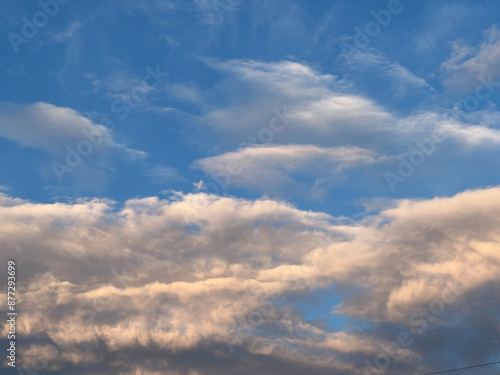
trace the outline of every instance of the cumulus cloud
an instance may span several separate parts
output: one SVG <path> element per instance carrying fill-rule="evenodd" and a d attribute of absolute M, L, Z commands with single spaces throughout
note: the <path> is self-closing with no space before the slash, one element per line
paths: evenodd
<path fill-rule="evenodd" d="M 19 304 L 24 310 L 17 330 L 29 343 L 21 357 L 26 365 L 51 341 L 59 350 L 49 361 L 54 370 L 77 372 L 93 364 L 105 366 L 107 373 L 173 373 L 225 374 L 245 366 L 247 373 L 271 373 L 281 367 L 296 375 L 305 371 L 321 374 L 364 374 L 367 360 L 372 362 L 405 331 L 413 341 L 399 351 L 383 374 L 410 373 L 436 364 L 449 351 L 465 353 L 464 362 L 480 363 L 496 354 L 499 329 L 500 258 L 499 254 L 500 188 L 494 187 L 441 198 L 397 201 L 382 211 L 357 221 L 336 218 L 320 212 L 302 211 L 286 203 L 265 199 L 255 201 L 202 194 L 175 195 L 167 201 L 152 197 L 128 200 L 122 207 L 109 200 L 81 200 L 71 203 L 38 204 L 1 194 L 0 260 L 17 259 L 19 271 Z M 362 331 L 347 323 L 337 331 L 322 322 L 304 320 L 293 302 L 295 296 L 301 296 L 334 285 L 343 301 L 332 307 L 332 314 L 366 325 Z M 475 343 L 480 338 L 480 351 Z"/>

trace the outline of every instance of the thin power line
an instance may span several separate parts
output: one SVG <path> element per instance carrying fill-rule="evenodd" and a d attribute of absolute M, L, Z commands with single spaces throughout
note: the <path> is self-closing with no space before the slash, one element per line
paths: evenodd
<path fill-rule="evenodd" d="M 478 365 L 460 368 L 449 370 L 435 372 L 423 374 L 421 375 L 432 375 L 446 373 L 450 372 L 463 370 L 481 367 L 488 366 L 496 364 L 500 364 L 500 360 L 499 362 L 495 362 Z"/>

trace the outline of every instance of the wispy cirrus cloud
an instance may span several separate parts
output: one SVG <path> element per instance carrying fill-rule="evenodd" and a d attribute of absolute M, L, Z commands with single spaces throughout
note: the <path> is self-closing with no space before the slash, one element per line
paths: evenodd
<path fill-rule="evenodd" d="M 483 41 L 478 47 L 469 45 L 462 41 L 458 41 L 452 42 L 452 54 L 449 60 L 442 63 L 441 68 L 444 73 L 447 74 L 444 84 L 448 91 L 456 94 L 463 95 L 473 92 L 485 82 L 497 81 L 500 77 L 500 31 L 497 25 L 493 25 L 483 33 Z"/>

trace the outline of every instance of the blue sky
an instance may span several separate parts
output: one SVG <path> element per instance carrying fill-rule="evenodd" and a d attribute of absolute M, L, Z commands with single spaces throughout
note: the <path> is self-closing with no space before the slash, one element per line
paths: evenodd
<path fill-rule="evenodd" d="M 106 286 L 115 289 L 112 269 L 133 271 L 122 291 L 111 292 L 111 300 L 130 288 L 149 288 L 157 282 L 167 289 L 184 282 L 186 290 L 236 279 L 243 287 L 203 296 L 195 303 L 172 312 L 177 335 L 197 329 L 196 311 L 209 311 L 221 321 L 202 336 L 172 342 L 160 335 L 135 344 L 126 341 L 135 331 L 124 332 L 122 341 L 110 342 L 105 329 L 131 326 L 133 310 L 118 313 L 109 308 L 109 315 L 91 323 L 100 329 L 94 338 L 78 337 L 85 347 L 75 362 L 59 347 L 56 322 L 25 333 L 28 338 L 46 337 L 59 351 L 50 372 L 95 370 L 100 373 L 169 374 L 220 374 L 238 369 L 239 357 L 223 362 L 221 332 L 250 311 L 241 311 L 230 319 L 204 298 L 255 306 L 283 292 L 286 300 L 278 316 L 271 315 L 254 336 L 234 342 L 250 359 L 245 371 L 265 374 L 292 370 L 295 355 L 298 369 L 315 373 L 363 373 L 366 359 L 377 360 L 377 342 L 405 327 L 404 313 L 429 302 L 424 291 L 433 273 L 451 278 L 462 273 L 466 263 L 477 261 L 476 273 L 486 269 L 484 279 L 465 278 L 467 296 L 448 307 L 447 319 L 440 321 L 443 337 L 463 337 L 457 355 L 446 356 L 446 367 L 491 360 L 499 340 L 485 336 L 488 329 L 474 322 L 473 293 L 489 287 L 498 295 L 498 257 L 493 250 L 498 243 L 496 195 L 500 169 L 500 55 L 499 2 L 491 1 L 378 1 L 234 0 L 68 1 L 45 0 L 30 3 L 4 2 L 0 19 L 0 203 L 13 229 L 5 229 L 3 258 L 13 257 L 34 273 L 22 286 L 35 291 L 40 280 L 53 280 L 65 312 Z M 433 334 L 429 330 L 383 373 L 433 368 L 440 363 L 428 348 L 447 354 L 451 348 L 439 340 L 426 347 Z M 301 285 L 297 290 L 275 285 L 282 272 L 300 273 Z M 467 321 L 485 353 L 467 352 L 474 343 L 456 324 Z M 147 354 L 144 362 L 128 362 L 122 358 L 135 345 Z M 167 351 L 170 365 L 151 365 L 157 353 L 152 347 Z M 183 298 L 163 295 L 156 297 L 167 305 Z M 487 321 L 498 331 L 498 319 L 492 312 Z M 287 324 L 300 327 L 294 334 L 287 338 Z M 103 241 L 102 253 L 91 240 L 95 236 Z M 38 349 L 27 341 L 27 356 Z M 456 250 L 461 242 L 476 250 Z M 95 357 L 101 346 L 108 357 Z M 191 368 L 184 356 L 196 358 Z M 307 263 L 321 253 L 321 262 Z M 319 266 L 339 260 L 338 266 Z M 92 272 L 93 262 L 104 264 Z M 167 267 L 168 275 L 155 267 Z"/>
<path fill-rule="evenodd" d="M 10 170 L 2 174 L 2 184 L 13 188 L 20 197 L 48 201 L 62 197 L 95 196 L 108 197 L 122 201 L 132 196 L 158 195 L 164 190 L 193 191 L 193 183 L 210 179 L 204 171 L 191 168 L 196 161 L 236 150 L 252 136 L 265 145 L 269 140 L 258 140 L 258 131 L 266 127 L 274 115 L 272 110 L 285 106 L 292 112 L 311 98 L 292 95 L 287 87 L 278 94 L 266 78 L 240 79 L 237 67 L 244 60 L 250 71 L 275 67 L 268 80 L 289 62 L 310 70 L 312 75 L 324 78 L 315 88 L 348 94 L 378 108 L 381 121 L 404 120 L 422 113 L 454 116 L 464 124 L 477 124 L 479 115 L 487 115 L 499 96 L 495 91 L 476 108 L 487 112 L 455 110 L 454 106 L 472 93 L 480 81 L 465 82 L 458 91 L 453 85 L 453 46 L 472 49 L 488 43 L 486 33 L 493 33 L 497 5 L 491 1 L 471 8 L 466 2 L 402 2 L 385 27 L 374 28 L 375 37 L 356 40 L 357 27 L 363 30 L 376 19 L 370 12 L 383 14 L 388 3 L 359 2 L 354 5 L 319 1 L 312 4 L 280 2 L 228 4 L 203 2 L 155 2 L 148 5 L 106 2 L 80 4 L 68 2 L 30 39 L 19 42 L 13 36 L 2 39 L 2 102 L 26 106 L 41 102 L 76 111 L 75 116 L 88 116 L 93 123 L 107 126 L 111 137 L 121 148 L 102 157 L 91 154 L 60 182 L 50 163 L 64 162 L 67 146 L 75 148 L 81 139 L 68 137 L 67 144 L 54 144 L 50 150 L 17 143 L 8 137 L 2 138 L 2 160 L 8 160 Z M 336 214 L 353 214 L 352 204 L 359 198 L 389 197 L 393 198 L 449 195 L 465 189 L 492 185 L 496 176 L 494 161 L 485 164 L 484 147 L 455 150 L 455 145 L 446 144 L 446 155 L 439 155 L 441 149 L 393 192 L 388 190 L 383 171 L 391 171 L 398 162 L 387 160 L 369 168 L 342 173 L 338 176 L 312 175 L 294 192 L 260 186 L 245 190 L 233 183 L 216 192 L 256 197 L 263 193 L 293 201 L 305 209 L 309 205 Z M 351 134 L 337 141 L 318 133 L 306 136 L 293 129 L 293 121 L 289 128 L 273 137 L 271 144 L 319 144 L 325 147 L 344 145 L 360 147 L 393 157 L 409 152 L 410 143 L 424 138 L 426 134 Z M 22 16 L 32 21 L 40 6 L 34 3 L 29 10 L 19 4 L 8 4 L 3 17 L 2 27 L 4 34 L 15 33 L 22 39 Z M 142 81 L 149 68 L 161 75 L 161 83 L 153 78 L 142 88 Z M 342 43 L 355 47 L 357 41 L 360 46 L 351 57 L 342 54 Z M 224 125 L 216 125 L 214 115 L 221 112 L 229 117 Z M 297 183 L 307 178 L 301 169 L 290 178 Z M 446 178 L 436 180 L 428 175 L 441 174 L 444 169 L 449 171 Z M 123 152 L 124 147 L 144 152 L 140 155 Z M 459 158 L 466 164 L 457 171 L 455 165 Z M 303 79 L 295 88 L 311 84 Z M 491 172 L 477 174 L 483 168 Z M 490 153 L 496 149 L 488 144 Z"/>

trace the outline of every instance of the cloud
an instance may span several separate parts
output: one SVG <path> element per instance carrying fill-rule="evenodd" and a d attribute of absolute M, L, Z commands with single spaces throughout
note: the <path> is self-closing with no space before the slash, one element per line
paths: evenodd
<path fill-rule="evenodd" d="M 124 2 L 124 10 L 135 15 L 140 12 L 148 16 L 151 22 L 157 24 L 165 26 L 175 26 L 177 22 L 173 16 L 196 17 L 194 19 L 204 25 L 211 27 L 218 26 L 228 21 L 225 20 L 234 18 L 234 14 L 238 9 L 241 4 L 241 0 L 233 0 L 216 2 L 207 0 L 198 0 L 188 3 L 178 0 L 160 1 L 156 0 L 147 5 L 129 1 Z"/>
<path fill-rule="evenodd" d="M 202 374 L 229 373 L 244 365 L 249 373 L 269 373 L 280 368 L 291 368 L 291 374 L 310 373 L 364 374 L 366 360 L 372 361 L 396 340 L 400 332 L 407 332 L 414 341 L 402 350 L 382 374 L 408 373 L 434 366 L 449 352 L 466 353 L 463 362 L 480 363 L 497 354 L 497 346 L 491 336 L 498 337 L 499 322 L 500 260 L 499 256 L 500 188 L 494 187 L 435 199 L 397 201 L 384 210 L 357 221 L 336 218 L 320 212 L 302 211 L 286 203 L 265 199 L 253 201 L 202 194 L 178 194 L 166 201 L 153 197 L 130 200 L 119 206 L 108 200 L 81 200 L 71 203 L 39 204 L 1 194 L 0 205 L 2 263 L 13 257 L 17 261 L 20 275 L 18 286 L 23 315 L 17 328 L 33 353 L 40 353 L 36 346 L 55 342 L 59 353 L 49 361 L 54 368 L 77 373 L 87 366 L 100 365 L 113 374 L 121 369 L 168 373 L 196 371 Z M 303 296 L 333 285 L 343 300 L 331 310 L 351 322 L 365 322 L 365 329 L 356 329 L 349 323 L 337 331 L 320 322 L 304 321 L 294 304 L 294 296 Z M 449 367 L 463 364 L 457 358 Z M 22 357 L 27 362 L 35 355 Z"/>
<path fill-rule="evenodd" d="M 418 145 L 439 133 L 439 158 L 433 158 L 432 164 L 444 170 L 449 159 L 460 160 L 473 157 L 472 152 L 480 147 L 493 153 L 500 140 L 498 125 L 498 113 L 492 109 L 476 113 L 469 113 L 458 107 L 452 109 L 436 104 L 423 104 L 404 113 L 391 113 L 373 101 L 359 94 L 348 81 L 328 74 L 322 74 L 306 64 L 288 61 L 268 63 L 251 60 L 231 60 L 223 62 L 206 60 L 207 65 L 223 73 L 223 78 L 207 99 L 209 110 L 198 118 L 198 125 L 204 131 L 208 124 L 218 145 L 209 151 L 219 154 L 194 163 L 195 167 L 208 173 L 219 187 L 235 187 L 259 191 L 276 196 L 304 196 L 304 192 L 315 199 L 321 199 L 342 182 L 343 174 L 327 173 L 313 166 L 313 159 L 328 169 L 327 157 L 310 157 L 308 165 L 305 161 L 289 160 L 271 155 L 256 159 L 248 156 L 256 150 L 261 156 L 273 147 L 318 147 L 322 148 L 355 147 L 367 149 L 377 155 L 386 155 L 385 160 L 397 162 L 397 157 L 404 157 Z M 398 95 L 414 94 L 420 89 L 439 99 L 435 91 L 427 82 L 396 62 L 392 62 L 381 54 L 362 52 L 349 55 L 357 74 L 364 69 L 367 75 L 377 74 L 396 86 L 395 93 L 390 95 L 391 101 Z M 247 146 L 257 144 L 261 149 Z M 213 100 L 214 92 L 218 100 Z"/>
<path fill-rule="evenodd" d="M 479 87 L 483 87 L 485 82 L 493 80 L 494 82 L 500 78 L 500 31 L 496 25 L 494 25 L 484 32 L 483 41 L 477 48 L 458 41 L 452 42 L 452 54 L 449 60 L 442 63 L 441 68 L 448 76 L 443 83 L 449 92 L 454 92 L 459 95 L 464 95 L 472 92 Z"/>
<path fill-rule="evenodd" d="M 82 29 L 83 25 L 84 24 L 80 21 L 76 21 L 72 23 L 71 23 L 67 29 L 63 31 L 56 33 L 55 32 L 49 33 L 50 37 L 51 38 L 53 42 L 58 43 L 66 42 L 71 39 Z"/>
<path fill-rule="evenodd" d="M 116 70 L 107 77 L 101 79 L 95 78 L 93 74 L 88 73 L 87 78 L 91 79 L 91 85 L 98 91 L 103 92 L 104 96 L 110 99 L 113 98 L 121 98 L 125 100 L 130 100 L 130 93 L 133 89 L 140 88 L 140 95 L 147 95 L 155 89 L 141 78 L 132 75 L 124 70 Z"/>
<path fill-rule="evenodd" d="M 496 143 L 498 137 L 496 127 L 497 118 L 496 111 L 490 109 L 479 118 L 459 109 L 452 110 L 436 106 L 422 106 L 405 115 L 392 114 L 369 99 L 355 93 L 351 83 L 328 74 L 320 74 L 307 65 L 288 61 L 269 63 L 247 60 L 232 60 L 224 62 L 207 61 L 211 66 L 223 72 L 230 77 L 214 90 L 224 90 L 225 94 L 221 92 L 221 102 L 201 117 L 204 125 L 209 124 L 216 132 L 224 134 L 224 142 L 233 137 L 235 143 L 251 143 L 252 136 L 261 143 L 292 144 L 314 144 L 329 147 L 351 145 L 368 148 L 387 154 L 414 147 L 415 137 L 427 137 L 434 131 L 442 131 L 445 138 L 463 144 L 476 146 L 487 143 Z M 416 87 L 434 92 L 427 82 L 400 65 L 378 54 L 360 52 L 349 54 L 350 61 L 361 69 L 377 68 L 377 73 L 388 78 L 397 85 L 396 96 L 402 95 L 411 87 L 414 94 Z M 274 124 L 278 111 L 284 126 L 279 131 L 274 131 L 270 141 L 265 137 Z"/>
<path fill-rule="evenodd" d="M 435 90 L 427 83 L 425 79 L 413 73 L 407 68 L 396 61 L 393 61 L 381 53 L 363 50 L 352 50 L 342 55 L 340 60 L 342 63 L 341 69 L 349 71 L 349 80 L 356 82 L 358 87 L 364 87 L 366 81 L 372 82 L 375 76 L 383 81 L 374 85 L 375 89 L 379 89 L 382 84 L 384 89 L 382 94 L 389 94 L 390 101 L 392 101 L 410 96 L 424 95 L 427 97 L 435 93 Z M 380 90 L 376 92 L 381 96 Z"/>
<path fill-rule="evenodd" d="M 99 143 L 99 147 L 95 149 L 96 154 L 111 150 L 124 152 L 134 159 L 142 159 L 147 155 L 144 151 L 132 149 L 116 142 L 110 130 L 105 126 L 95 123 L 89 118 L 70 108 L 57 106 L 43 102 L 28 105 L 8 103 L 0 103 L 0 136 L 23 146 L 47 152 L 52 155 L 61 155 L 67 153 L 67 146 L 75 147 L 80 141 Z"/>
<path fill-rule="evenodd" d="M 500 142 L 500 131 L 497 127 L 498 119 L 498 113 L 495 111 L 486 111 L 481 113 L 476 116 L 463 116 L 460 119 L 460 112 L 453 115 L 429 111 L 408 116 L 398 123 L 400 133 L 415 134 L 422 136 L 429 135 L 433 133 L 438 134 L 441 140 L 449 140 L 464 146 L 471 148 L 482 146 L 497 146 Z"/>
<path fill-rule="evenodd" d="M 369 150 L 355 147 L 344 147 L 328 148 L 311 145 L 268 145 L 243 148 L 236 151 L 198 160 L 193 163 L 193 167 L 202 170 L 225 186 L 231 184 L 235 186 L 261 190 L 268 192 L 285 187 L 288 190 L 292 189 L 292 185 L 296 185 L 298 176 L 308 176 L 316 180 L 320 178 L 329 178 L 334 174 L 337 178 L 343 170 L 365 166 L 379 162 L 384 159 Z"/>
<path fill-rule="evenodd" d="M 58 186 L 95 193 L 105 186 L 114 166 L 114 162 L 119 159 L 124 159 L 133 161 L 146 158 L 147 152 L 130 148 L 123 144 L 116 142 L 110 129 L 103 125 L 93 122 L 91 118 L 85 116 L 70 108 L 56 106 L 48 103 L 39 102 L 34 104 L 24 104 L 0 103 L 0 136 L 9 140 L 22 147 L 28 147 L 42 152 L 41 162 L 36 165 L 37 172 L 49 180 L 57 181 Z"/>
<path fill-rule="evenodd" d="M 232 60 L 224 62 L 206 61 L 210 66 L 232 77 L 229 81 L 224 81 L 217 89 L 223 89 L 227 94 L 221 94 L 224 102 L 228 103 L 210 111 L 203 116 L 204 123 L 208 123 L 217 131 L 244 138 L 268 126 L 273 115 L 273 109 L 287 108 L 287 117 L 293 125 L 293 131 L 286 130 L 279 134 L 280 142 L 299 143 L 330 143 L 341 144 L 358 134 L 358 138 L 368 137 L 381 129 L 385 129 L 395 120 L 392 116 L 369 99 L 349 92 L 349 85 L 329 74 L 320 74 L 304 64 L 288 61 L 267 63 L 250 60 Z"/>
<path fill-rule="evenodd" d="M 177 169 L 171 167 L 158 165 L 154 167 L 147 169 L 145 172 L 146 175 L 153 178 L 159 182 L 164 183 L 171 183 L 171 182 L 183 180 L 183 177 L 179 173 Z"/>
<path fill-rule="evenodd" d="M 450 40 L 456 36 L 457 32 L 466 32 L 473 29 L 477 29 L 476 25 L 484 20 L 488 12 L 485 8 L 471 6 L 465 2 L 442 2 L 434 4 L 423 4 L 425 8 L 421 20 L 415 30 L 409 31 L 410 39 L 408 44 L 410 53 L 415 53 L 411 58 L 418 59 L 423 58 L 427 62 L 440 57 L 440 51 L 446 50 Z M 418 60 L 421 64 L 425 64 L 425 62 Z M 448 22 L 442 22 L 445 18 Z M 468 25 L 472 28 L 467 29 Z"/>
<path fill-rule="evenodd" d="M 54 155 L 64 152 L 64 147 L 75 144 L 87 138 L 85 134 L 98 138 L 102 138 L 104 146 L 116 146 L 108 129 L 102 125 L 96 124 L 69 108 L 58 107 L 48 103 L 39 102 L 31 105 L 24 105 L 8 103 L 0 103 L 0 136 L 24 146 L 44 151 Z"/>

